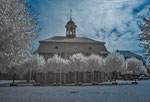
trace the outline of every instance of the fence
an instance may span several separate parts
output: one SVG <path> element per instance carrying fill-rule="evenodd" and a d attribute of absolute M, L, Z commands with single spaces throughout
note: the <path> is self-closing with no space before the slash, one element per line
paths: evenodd
<path fill-rule="evenodd" d="M 36 82 L 38 82 L 44 84 L 55 84 L 53 83 L 59 84 L 57 83 L 62 84 L 66 84 L 81 83 L 91 83 L 95 82 L 100 83 L 108 80 L 109 75 L 105 73 L 96 71 L 94 72 L 76 72 L 60 73 L 55 73 L 51 72 L 47 73 L 37 73 L 36 78 Z"/>

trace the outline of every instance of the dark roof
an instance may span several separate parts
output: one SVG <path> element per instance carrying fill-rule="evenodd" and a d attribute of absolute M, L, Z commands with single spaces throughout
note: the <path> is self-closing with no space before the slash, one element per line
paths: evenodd
<path fill-rule="evenodd" d="M 75 25 L 75 23 L 71 20 L 67 22 L 67 25 L 73 25 L 71 24 Z"/>
<path fill-rule="evenodd" d="M 126 50 L 117 50 L 117 52 L 118 52 L 122 55 L 126 57 L 143 57 L 139 55 L 138 55 Z"/>
<path fill-rule="evenodd" d="M 49 38 L 45 40 L 39 41 L 42 42 L 69 42 L 82 43 L 100 43 L 104 44 L 104 42 L 100 42 L 86 37 L 79 37 L 71 38 L 64 36 L 55 36 L 50 38 Z"/>

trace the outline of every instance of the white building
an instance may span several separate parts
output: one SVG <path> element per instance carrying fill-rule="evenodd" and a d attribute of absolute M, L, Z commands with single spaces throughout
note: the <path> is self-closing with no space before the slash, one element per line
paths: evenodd
<path fill-rule="evenodd" d="M 96 41 L 92 39 L 85 37 L 76 37 L 76 27 L 77 27 L 75 23 L 74 23 L 71 18 L 67 23 L 65 27 L 66 29 L 66 36 L 56 36 L 49 38 L 45 40 L 39 41 L 40 44 L 38 49 L 37 52 L 40 55 L 44 56 L 45 59 L 47 59 L 51 57 L 55 54 L 57 54 L 64 58 L 69 58 L 69 56 L 77 53 L 81 53 L 88 56 L 89 55 L 93 53 L 104 57 L 107 56 L 108 52 L 104 44 L 106 43 L 104 42 L 102 42 Z"/>

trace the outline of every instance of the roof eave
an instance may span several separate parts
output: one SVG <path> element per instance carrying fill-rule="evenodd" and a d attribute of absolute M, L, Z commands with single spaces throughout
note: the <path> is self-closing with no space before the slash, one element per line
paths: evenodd
<path fill-rule="evenodd" d="M 55 41 L 54 42 L 52 41 L 39 41 L 39 43 L 94 43 L 105 44 L 105 42 L 61 42 L 57 41 L 59 42 Z"/>

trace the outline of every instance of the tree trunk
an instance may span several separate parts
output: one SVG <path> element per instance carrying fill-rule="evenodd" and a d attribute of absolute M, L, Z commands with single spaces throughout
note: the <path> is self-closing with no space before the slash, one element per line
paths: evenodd
<path fill-rule="evenodd" d="M 93 74 L 93 81 L 95 84 L 95 72 L 94 70 L 92 76 Z"/>
<path fill-rule="evenodd" d="M 30 75 L 29 77 L 30 73 L 29 71 L 25 76 L 26 82 L 30 82 Z"/>
<path fill-rule="evenodd" d="M 86 72 L 85 70 L 84 79 L 84 83 L 86 83 Z M 83 73 L 84 73 L 84 72 L 83 71 Z"/>
<path fill-rule="evenodd" d="M 101 81 L 102 77 L 101 79 L 101 73 L 103 72 L 99 72 L 99 81 L 101 84 L 102 80 Z"/>
<path fill-rule="evenodd" d="M 13 77 L 13 83 L 15 83 L 15 78 L 16 74 L 14 72 Z"/>
<path fill-rule="evenodd" d="M 116 73 L 117 75 L 116 71 L 113 72 L 114 82 L 117 83 L 116 80 Z"/>
<path fill-rule="evenodd" d="M 15 67 L 12 68 L 13 76 L 13 83 L 15 83 L 15 79 L 16 75 L 15 71 Z"/>
<path fill-rule="evenodd" d="M 45 75 L 45 85 L 46 83 L 47 79 L 46 81 L 47 77 L 46 72 Z"/>
<path fill-rule="evenodd" d="M 56 83 L 56 73 L 54 73 L 54 83 Z"/>
<path fill-rule="evenodd" d="M 136 84 L 136 78 L 134 79 L 135 81 Z"/>
<path fill-rule="evenodd" d="M 75 83 L 77 82 L 76 75 L 77 77 L 76 72 L 76 70 L 75 73 Z"/>
<path fill-rule="evenodd" d="M 66 73 L 64 73 L 64 84 L 66 84 Z"/>
<path fill-rule="evenodd" d="M 37 84 L 37 74 L 35 70 L 35 74 L 34 79 Z"/>
<path fill-rule="evenodd" d="M 127 83 L 127 75 L 125 75 L 126 85 Z"/>
<path fill-rule="evenodd" d="M 60 80 L 59 78 L 60 86 L 62 81 L 61 80 L 61 72 L 60 71 L 59 76 Z"/>
<path fill-rule="evenodd" d="M 136 83 L 135 72 L 133 75 L 135 83 Z"/>
<path fill-rule="evenodd" d="M 135 72 L 133 70 L 133 78 L 135 83 L 136 83 Z"/>
<path fill-rule="evenodd" d="M 30 68 L 29 75 L 29 82 L 31 82 L 32 74 L 32 72 Z"/>

